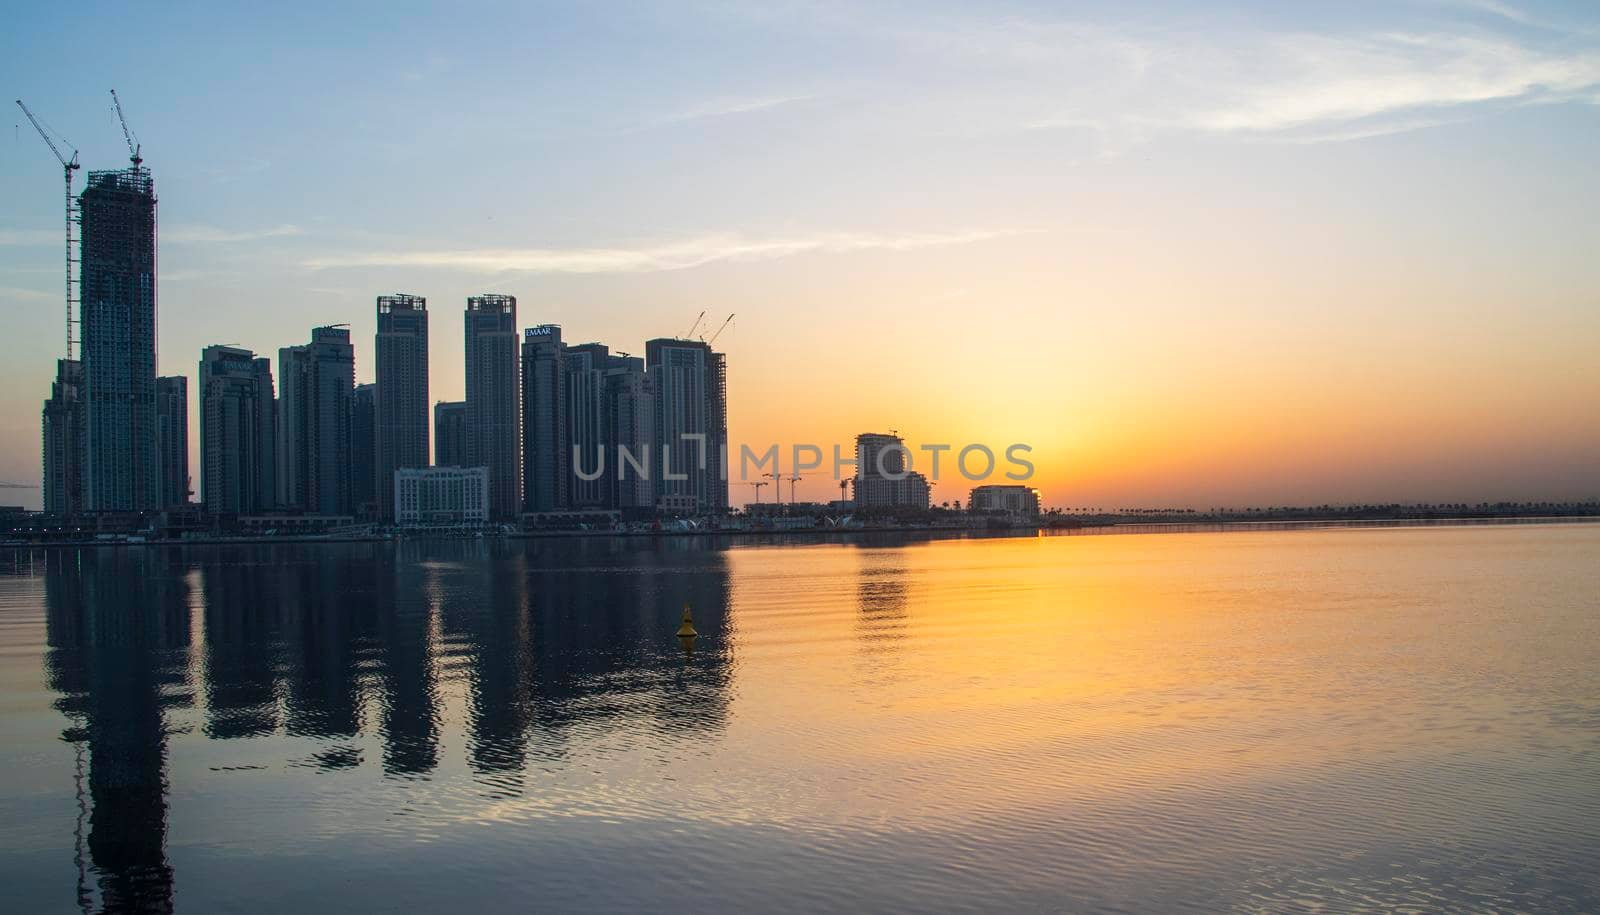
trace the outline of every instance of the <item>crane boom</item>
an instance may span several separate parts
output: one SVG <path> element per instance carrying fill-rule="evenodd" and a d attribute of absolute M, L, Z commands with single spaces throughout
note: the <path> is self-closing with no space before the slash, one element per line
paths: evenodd
<path fill-rule="evenodd" d="M 703 309 L 699 314 L 690 329 L 688 333 L 685 334 L 683 339 L 691 339 L 695 329 L 697 328 L 707 312 Z"/>
<path fill-rule="evenodd" d="M 70 159 L 62 154 L 48 130 L 21 99 L 17 99 L 16 103 L 22 110 L 63 168 L 65 211 L 65 288 L 66 360 L 73 360 L 75 339 L 74 326 L 77 322 L 73 315 L 74 295 L 74 284 L 72 271 L 74 238 L 73 226 L 75 209 L 72 190 L 74 171 L 80 168 L 77 149 L 72 147 Z M 70 147 L 70 142 L 61 137 L 62 142 Z"/>
<path fill-rule="evenodd" d="M 63 167 L 69 169 L 75 169 L 79 167 L 77 150 L 73 148 L 70 160 L 62 154 L 48 131 L 21 99 L 17 99 L 16 103 L 24 112 L 28 119 Z M 69 142 L 62 138 L 63 143 Z"/>
<path fill-rule="evenodd" d="M 111 89 L 110 93 L 113 100 L 115 112 L 119 121 L 127 145 L 130 153 L 130 159 L 136 168 L 143 162 L 140 153 L 141 148 L 128 126 L 125 118 L 115 89 Z"/>
<path fill-rule="evenodd" d="M 713 334 L 705 341 L 709 345 L 714 344 L 716 340 L 731 322 L 734 318 L 735 314 L 731 313 Z"/>

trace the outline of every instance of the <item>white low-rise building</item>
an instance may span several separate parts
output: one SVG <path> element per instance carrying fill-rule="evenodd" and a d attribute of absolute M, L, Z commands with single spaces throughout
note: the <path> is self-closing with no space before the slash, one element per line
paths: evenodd
<path fill-rule="evenodd" d="M 488 470 L 484 467 L 447 467 L 437 467 L 400 469 L 395 471 L 395 516 L 397 524 L 405 526 L 486 523 L 489 517 Z"/>
<path fill-rule="evenodd" d="M 985 485 L 973 488 L 970 495 L 969 510 L 980 513 L 1002 512 L 1015 517 L 1031 518 L 1040 515 L 1040 503 L 1038 490 L 1022 485 Z"/>

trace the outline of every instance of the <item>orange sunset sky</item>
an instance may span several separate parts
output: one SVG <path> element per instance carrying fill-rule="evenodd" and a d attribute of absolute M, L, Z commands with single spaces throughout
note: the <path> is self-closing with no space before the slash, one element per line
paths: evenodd
<path fill-rule="evenodd" d="M 54 25 L 44 13 L 0 43 L 0 80 L 78 144 L 87 168 L 119 168 L 126 154 L 106 109 L 110 84 L 123 96 L 161 197 L 160 371 L 193 375 L 202 346 L 230 341 L 272 356 L 326 322 L 352 325 L 359 381 L 371 380 L 375 296 L 400 290 L 429 297 L 433 399 L 462 397 L 462 310 L 468 294 L 516 294 L 521 324 L 562 323 L 566 337 L 642 354 L 644 341 L 738 314 L 717 344 L 728 356 L 734 442 L 849 444 L 857 432 L 899 430 L 910 442 L 1029 444 L 1047 505 L 1133 507 L 1600 498 L 1600 38 L 1592 8 L 1552 2 L 1515 19 L 1487 5 L 1423 3 L 1285 10 L 1244 4 L 1237 15 L 1124 16 L 1116 5 L 1008 5 L 999 13 L 931 3 L 895 13 L 837 5 L 580 7 L 396 25 L 314 42 L 294 39 L 306 23 L 194 10 Z M 39 410 L 61 350 L 60 170 L 20 116 L 0 155 L 0 430 L 0 503 L 39 504 Z M 126 30 L 160 30 L 194 52 L 141 70 Z M 946 471 L 933 500 L 965 499 L 971 484 Z M 800 498 L 836 498 L 837 485 L 821 476 L 800 483 Z"/>

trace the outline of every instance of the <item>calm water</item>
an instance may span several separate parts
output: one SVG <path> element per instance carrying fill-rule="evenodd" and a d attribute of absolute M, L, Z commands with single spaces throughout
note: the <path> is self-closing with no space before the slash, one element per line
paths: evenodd
<path fill-rule="evenodd" d="M 1600 525 L 1558 525 L 717 547 L 688 540 L 161 548 L 0 554 L 0 885 L 6 911 L 698 910 L 1341 911 L 1391 905 L 1421 911 L 1600 911 Z M 688 601 L 701 635 L 688 655 L 672 634 Z"/>

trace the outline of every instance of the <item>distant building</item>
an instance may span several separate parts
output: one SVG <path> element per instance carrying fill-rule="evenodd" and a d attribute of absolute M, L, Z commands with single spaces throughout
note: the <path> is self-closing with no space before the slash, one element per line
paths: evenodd
<path fill-rule="evenodd" d="M 187 376 L 161 376 L 156 379 L 157 403 L 157 435 L 161 488 L 161 504 L 164 509 L 179 508 L 188 505 L 190 495 Z"/>
<path fill-rule="evenodd" d="M 378 502 L 384 518 L 392 517 L 394 473 L 397 469 L 426 467 L 429 462 L 429 422 L 428 316 L 425 297 L 405 294 L 378 296 L 376 347 L 377 467 Z"/>
<path fill-rule="evenodd" d="M 724 464 L 727 446 L 726 369 L 724 356 L 702 341 L 659 338 L 646 342 L 646 371 L 653 399 L 653 425 L 652 474 L 657 505 L 665 504 L 665 496 L 692 496 L 698 512 L 721 513 L 728 508 L 728 483 Z"/>
<path fill-rule="evenodd" d="M 52 385 L 50 398 L 45 401 L 42 412 L 43 465 L 42 506 L 45 512 L 59 516 L 76 516 L 84 510 L 84 473 L 83 462 L 84 406 L 82 398 L 83 368 L 79 360 L 59 359 L 57 377 Z"/>
<path fill-rule="evenodd" d="M 516 299 L 508 295 L 485 294 L 468 298 L 465 316 L 466 466 L 488 468 L 491 517 L 501 520 L 515 518 L 522 508 L 521 449 L 519 395 L 520 383 Z"/>
<path fill-rule="evenodd" d="M 907 469 L 908 452 L 901 437 L 892 434 L 864 433 L 856 437 L 856 475 L 853 482 L 854 504 L 857 508 L 903 508 L 928 509 L 930 502 L 930 488 L 924 474 Z"/>
<path fill-rule="evenodd" d="M 270 511 L 277 505 L 276 461 L 279 454 L 273 379 L 269 360 L 240 347 L 208 346 L 202 352 L 197 379 L 200 420 L 200 496 L 207 513 L 243 515 Z"/>
<path fill-rule="evenodd" d="M 649 466 L 655 419 L 653 390 L 642 358 L 624 355 L 611 355 L 602 377 L 603 382 L 601 423 L 606 442 L 613 447 L 607 448 L 605 481 L 609 486 L 610 494 L 607 505 L 619 509 L 646 509 L 654 504 L 654 482 L 623 463 L 622 450 L 637 457 L 641 464 Z"/>
<path fill-rule="evenodd" d="M 561 341 L 561 328 L 552 324 L 526 330 L 523 347 L 523 427 L 526 510 L 544 517 L 553 512 L 657 508 L 656 484 L 661 472 L 654 432 L 656 406 L 644 359 L 626 354 L 612 354 L 607 346 L 597 343 L 567 345 Z M 704 496 L 687 494 L 696 505 L 702 505 Z"/>
<path fill-rule="evenodd" d="M 395 504 L 392 509 L 396 522 L 401 525 L 480 524 L 489 521 L 489 477 L 487 468 L 432 467 L 399 469 L 395 474 Z"/>
<path fill-rule="evenodd" d="M 281 388 L 278 437 L 279 504 L 283 508 L 324 515 L 352 515 L 354 506 L 352 478 L 351 419 L 354 379 L 354 353 L 348 328 L 338 326 L 314 327 L 310 343 L 280 349 L 279 382 Z"/>
<path fill-rule="evenodd" d="M 446 402 L 441 401 L 434 404 L 434 466 L 467 466 L 467 413 L 465 401 Z"/>
<path fill-rule="evenodd" d="M 968 507 L 970 511 L 979 513 L 1002 512 L 1013 517 L 1034 518 L 1040 515 L 1040 503 L 1038 490 L 1022 485 L 986 485 L 976 487 L 971 491 Z"/>
<path fill-rule="evenodd" d="M 379 517 L 378 505 L 376 453 L 377 446 L 376 419 L 376 384 L 370 383 L 355 386 L 353 390 L 351 421 L 352 490 L 356 516 L 368 520 Z"/>
<path fill-rule="evenodd" d="M 565 397 L 567 436 L 569 451 L 575 463 L 568 481 L 568 507 L 576 509 L 609 508 L 614 494 L 611 473 L 594 474 L 604 462 L 608 466 L 615 461 L 615 449 L 607 456 L 609 440 L 605 419 L 605 374 L 610 358 L 608 347 L 597 342 L 565 347 Z"/>
<path fill-rule="evenodd" d="M 569 508 L 570 451 L 565 402 L 565 353 L 559 325 L 544 324 L 525 329 L 522 347 L 522 428 L 525 507 L 528 512 L 546 512 Z"/>
<path fill-rule="evenodd" d="M 149 170 L 136 165 L 124 170 L 90 172 L 79 202 L 80 236 L 80 309 L 84 415 L 84 508 L 91 512 L 130 512 L 158 510 L 162 499 L 157 438 L 156 363 L 157 287 L 156 260 L 156 199 Z"/>

